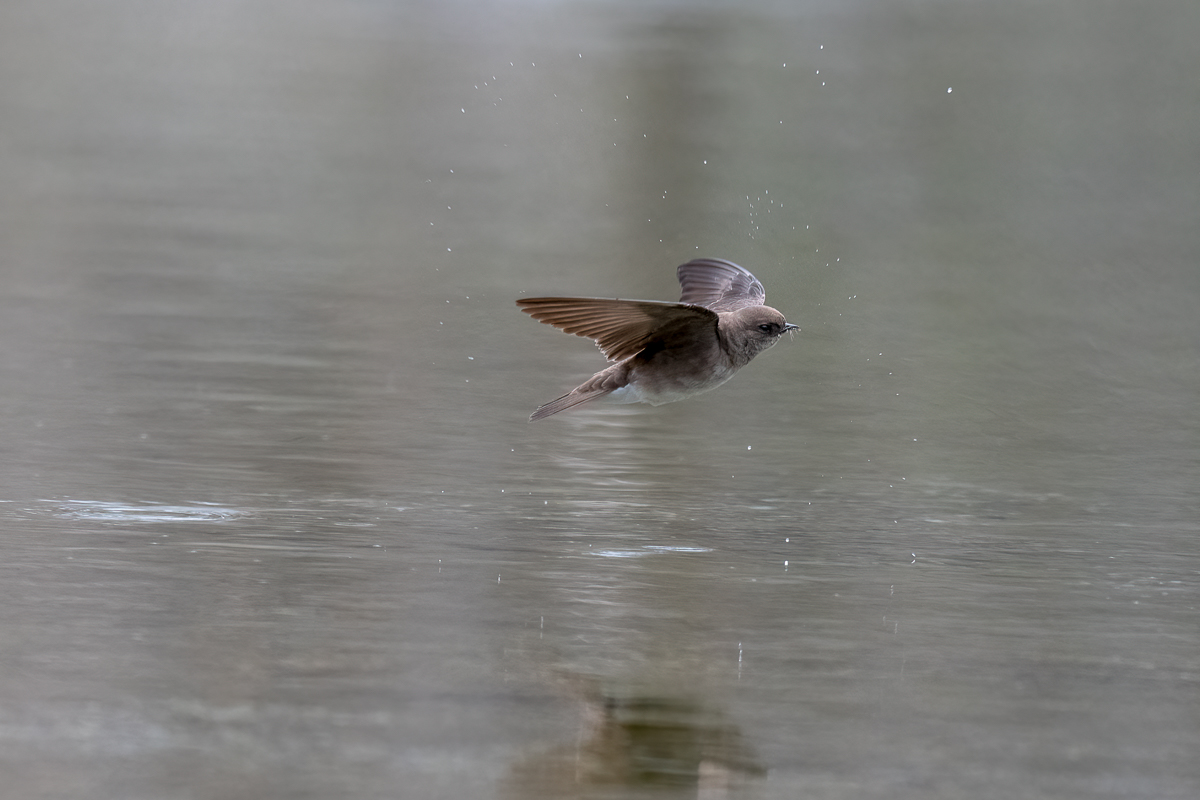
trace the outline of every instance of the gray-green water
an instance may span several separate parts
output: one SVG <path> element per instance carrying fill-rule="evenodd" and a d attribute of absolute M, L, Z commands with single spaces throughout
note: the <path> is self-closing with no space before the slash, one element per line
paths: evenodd
<path fill-rule="evenodd" d="M 1193 798 L 1200 795 L 1200 414 L 1200 49 L 1196 3 L 502 3 L 498 4 L 21 2 L 0 9 L 0 522 L 0 796 L 16 798 L 462 798 L 466 797 Z M 676 405 L 589 408 L 530 425 L 526 415 L 604 365 L 596 348 L 531 321 L 512 304 L 523 293 L 675 299 L 674 266 L 698 255 L 729 258 L 751 269 L 799 332 L 713 393 Z"/>

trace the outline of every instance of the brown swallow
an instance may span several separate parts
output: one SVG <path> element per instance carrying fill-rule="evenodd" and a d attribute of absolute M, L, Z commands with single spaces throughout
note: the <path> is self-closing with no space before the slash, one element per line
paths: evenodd
<path fill-rule="evenodd" d="M 720 386 L 761 352 L 773 346 L 783 333 L 798 329 L 778 311 L 764 305 L 765 291 L 761 283 L 748 271 L 732 262 L 718 259 L 696 259 L 676 268 L 682 291 L 679 303 L 634 300 L 558 297 L 524 298 L 515 301 L 521 310 L 540 321 L 579 336 L 593 339 L 612 364 L 567 394 L 539 407 L 530 417 L 531 422 L 600 398 L 620 403 L 646 402 L 655 405 L 677 401 Z"/>

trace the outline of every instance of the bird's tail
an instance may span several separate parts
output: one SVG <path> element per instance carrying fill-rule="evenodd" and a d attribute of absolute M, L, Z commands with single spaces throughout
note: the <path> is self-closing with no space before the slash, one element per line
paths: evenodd
<path fill-rule="evenodd" d="M 595 388 L 584 391 L 578 389 L 538 407 L 530 417 L 530 421 L 536 421 L 577 406 L 601 398 L 613 392 L 613 388 Z"/>

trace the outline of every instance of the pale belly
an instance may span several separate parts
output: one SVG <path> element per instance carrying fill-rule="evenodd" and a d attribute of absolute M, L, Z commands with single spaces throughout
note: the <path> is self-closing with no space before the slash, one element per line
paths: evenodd
<path fill-rule="evenodd" d="M 713 389 L 728 381 L 738 371 L 733 368 L 726 368 L 714 372 L 704 380 L 688 379 L 661 380 L 653 381 L 653 388 L 635 377 L 629 384 L 613 391 L 605 399 L 609 402 L 623 404 L 642 402 L 658 405 L 679 401 Z"/>

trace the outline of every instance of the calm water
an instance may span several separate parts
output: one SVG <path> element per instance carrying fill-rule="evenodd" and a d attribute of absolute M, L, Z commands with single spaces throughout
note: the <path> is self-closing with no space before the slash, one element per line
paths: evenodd
<path fill-rule="evenodd" d="M 0 797 L 59 798 L 1194 798 L 1200 795 L 1200 357 L 1200 91 L 1200 8 L 1194 3 L 748 3 L 76 3 L 8 2 L 0 12 L 0 421 L 4 430 L 0 478 Z M 527 414 L 604 366 L 594 346 L 528 320 L 512 303 L 523 292 L 675 299 L 674 266 L 698 255 L 731 258 L 756 272 L 774 305 L 803 327 L 716 392 L 677 405 L 589 408 L 531 425 Z"/>

